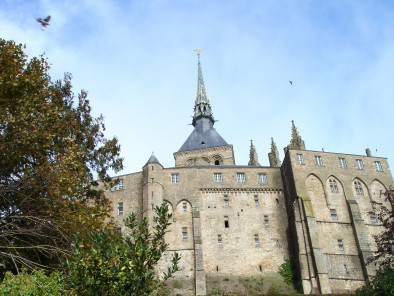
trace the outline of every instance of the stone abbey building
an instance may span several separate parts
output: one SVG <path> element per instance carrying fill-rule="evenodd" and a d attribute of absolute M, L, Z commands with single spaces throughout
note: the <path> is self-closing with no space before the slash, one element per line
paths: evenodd
<path fill-rule="evenodd" d="M 270 167 L 260 166 L 253 143 L 251 143 L 249 165 L 235 165 L 233 146 L 225 141 L 214 128 L 214 120 L 204 84 L 198 51 L 198 83 L 192 124 L 195 128 L 179 150 L 174 153 L 175 167 L 164 168 L 153 154 L 139 172 L 119 176 L 119 183 L 106 194 L 113 204 L 113 216 L 123 232 L 123 219 L 134 211 L 139 218 L 146 217 L 152 219 L 154 206 L 167 203 L 174 216 L 166 240 L 169 245 L 168 257 L 175 250 L 181 255 L 180 271 L 175 276 L 189 287 L 182 295 L 207 295 L 207 277 L 213 274 L 237 276 L 266 275 L 276 273 L 286 258 L 295 262 L 304 293 L 331 293 L 351 291 L 361 286 L 367 278 L 375 275 L 375 266 L 366 264 L 367 258 L 371 256 L 375 248 L 373 236 L 381 230 L 371 203 L 375 200 L 382 202 L 381 193 L 394 183 L 386 158 L 372 157 L 368 149 L 365 156 L 306 150 L 304 143 L 292 121 L 292 137 L 290 143 L 285 149 L 285 157 L 281 164 L 275 142 L 271 140 L 271 151 L 268 155 Z"/>

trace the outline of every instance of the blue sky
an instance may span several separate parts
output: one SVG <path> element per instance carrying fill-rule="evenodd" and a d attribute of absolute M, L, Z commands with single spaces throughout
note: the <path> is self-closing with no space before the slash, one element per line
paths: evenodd
<path fill-rule="evenodd" d="M 308 149 L 364 155 L 367 147 L 377 156 L 388 157 L 390 165 L 394 166 L 393 98 L 394 90 L 394 2 L 390 0 L 292 1 L 223 1 L 176 1 L 30 0 L 0 0 L 0 37 L 26 44 L 29 57 L 44 53 L 51 64 L 51 75 L 54 80 L 61 78 L 65 72 L 73 73 L 74 93 L 87 89 L 94 115 L 104 114 L 107 137 L 117 136 L 121 145 L 125 168 L 120 174 L 140 171 L 153 151 L 165 168 L 174 166 L 173 153 L 179 149 L 192 131 L 191 120 L 197 83 L 197 58 L 194 49 L 202 47 L 201 60 L 205 84 L 216 121 L 215 128 L 228 143 L 234 146 L 236 164 L 243 165 L 248 163 L 250 139 L 255 143 L 261 165 L 269 165 L 267 154 L 270 150 L 270 137 L 274 138 L 283 160 L 283 148 L 290 143 L 292 119 L 295 123 Z M 42 32 L 36 18 L 51 15 L 52 19 L 47 30 Z"/>

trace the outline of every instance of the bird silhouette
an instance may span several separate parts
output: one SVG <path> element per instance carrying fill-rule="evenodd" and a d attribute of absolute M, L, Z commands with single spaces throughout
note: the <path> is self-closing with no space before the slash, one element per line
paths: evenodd
<path fill-rule="evenodd" d="M 290 79 L 289 82 L 291 86 L 293 83 Z"/>
<path fill-rule="evenodd" d="M 47 16 L 45 19 L 37 18 L 37 20 L 40 24 L 41 22 L 41 29 L 43 30 L 47 29 L 46 28 L 49 24 L 49 22 L 51 18 L 50 16 Z"/>

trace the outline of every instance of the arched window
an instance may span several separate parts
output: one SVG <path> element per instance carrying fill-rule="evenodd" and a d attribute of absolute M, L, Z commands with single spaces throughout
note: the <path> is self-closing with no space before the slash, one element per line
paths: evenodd
<path fill-rule="evenodd" d="M 329 179 L 330 188 L 332 193 L 336 193 L 340 192 L 338 190 L 337 184 L 335 179 Z"/>
<path fill-rule="evenodd" d="M 364 194 L 362 186 L 360 182 L 358 181 L 354 181 L 355 188 L 356 192 L 357 195 L 364 196 Z"/>

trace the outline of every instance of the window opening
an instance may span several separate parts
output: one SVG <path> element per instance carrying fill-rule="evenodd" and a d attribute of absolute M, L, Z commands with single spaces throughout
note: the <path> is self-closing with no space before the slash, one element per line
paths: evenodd
<path fill-rule="evenodd" d="M 338 247 L 340 252 L 344 252 L 344 247 L 343 240 L 338 240 Z"/>
<path fill-rule="evenodd" d="M 187 212 L 187 202 L 183 202 L 183 212 Z"/>
<path fill-rule="evenodd" d="M 355 181 L 354 183 L 356 192 L 356 195 L 364 196 L 364 194 L 362 186 L 360 182 L 359 181 Z"/>
<path fill-rule="evenodd" d="M 340 167 L 342 168 L 346 168 L 347 166 L 345 158 L 339 158 Z"/>
<path fill-rule="evenodd" d="M 214 173 L 214 182 L 217 183 L 222 183 L 222 174 L 220 173 Z"/>
<path fill-rule="evenodd" d="M 382 172 L 383 171 L 382 166 L 380 161 L 375 161 L 374 164 L 375 162 L 376 171 Z"/>
<path fill-rule="evenodd" d="M 118 191 L 123 189 L 123 179 L 119 179 L 117 182 L 117 184 L 112 187 L 112 191 Z"/>
<path fill-rule="evenodd" d="M 256 233 L 254 236 L 255 246 L 256 248 L 260 247 L 259 238 L 259 237 Z"/>
<path fill-rule="evenodd" d="M 370 219 L 371 223 L 377 223 L 376 214 L 374 212 L 370 212 Z"/>
<path fill-rule="evenodd" d="M 258 207 L 259 207 L 259 199 L 257 195 L 255 195 L 254 198 L 255 206 Z"/>
<path fill-rule="evenodd" d="M 224 216 L 224 222 L 225 228 L 229 228 L 229 220 L 228 216 Z"/>
<path fill-rule="evenodd" d="M 356 162 L 358 169 L 363 170 L 364 169 L 364 165 L 362 160 L 360 159 L 356 159 Z"/>
<path fill-rule="evenodd" d="M 182 227 L 182 240 L 187 240 L 188 238 L 187 227 Z"/>
<path fill-rule="evenodd" d="M 179 175 L 178 173 L 175 173 L 171 174 L 171 183 L 179 183 Z"/>
<path fill-rule="evenodd" d="M 225 207 L 229 207 L 229 203 L 228 196 L 226 195 L 224 195 L 224 205 Z"/>
<path fill-rule="evenodd" d="M 332 193 L 336 193 L 340 192 L 338 190 L 337 183 L 335 179 L 329 179 L 330 189 Z"/>
<path fill-rule="evenodd" d="M 118 215 L 123 215 L 123 202 L 119 202 L 118 205 Z"/>
<path fill-rule="evenodd" d="M 240 183 L 245 183 L 246 181 L 245 174 L 243 173 L 237 173 L 237 182 Z"/>
<path fill-rule="evenodd" d="M 315 156 L 316 165 L 321 166 L 323 165 L 322 158 L 321 156 Z"/>
<path fill-rule="evenodd" d="M 301 154 L 297 154 L 297 160 L 299 164 L 304 164 L 303 155 Z"/>
<path fill-rule="evenodd" d="M 337 221 L 338 219 L 336 209 L 330 209 L 330 213 L 332 221 Z"/>
<path fill-rule="evenodd" d="M 218 241 L 218 246 L 221 247 L 222 247 L 222 235 L 218 235 L 217 239 Z"/>
<path fill-rule="evenodd" d="M 215 165 L 220 165 L 220 161 L 219 160 L 215 160 Z"/>
<path fill-rule="evenodd" d="M 259 183 L 267 183 L 267 177 L 266 173 L 260 173 L 259 176 Z"/>
<path fill-rule="evenodd" d="M 266 228 L 270 227 L 269 226 L 269 220 L 267 215 L 264 215 L 264 223 Z"/>

